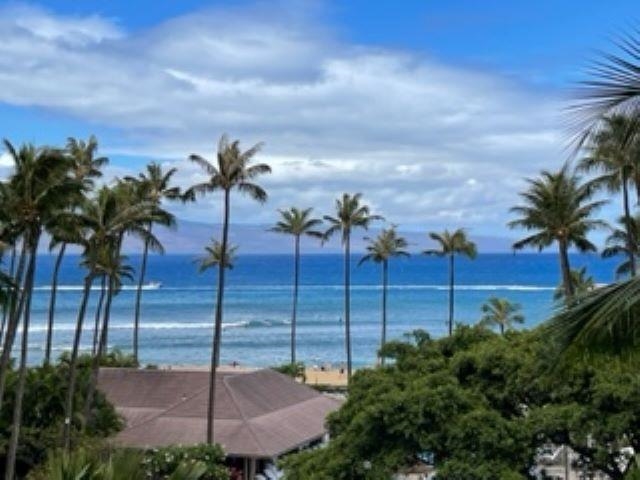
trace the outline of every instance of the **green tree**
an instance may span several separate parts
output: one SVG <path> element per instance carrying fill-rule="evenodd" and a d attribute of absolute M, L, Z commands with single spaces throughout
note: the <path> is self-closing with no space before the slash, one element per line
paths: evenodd
<path fill-rule="evenodd" d="M 322 223 L 321 219 L 311 217 L 312 208 L 302 210 L 292 206 L 289 210 L 279 210 L 281 218 L 270 231 L 294 236 L 294 262 L 292 316 L 291 317 L 291 364 L 296 364 L 296 330 L 299 280 L 300 266 L 300 240 L 303 235 L 318 238 L 322 238 L 322 233 L 316 230 Z"/>
<path fill-rule="evenodd" d="M 212 238 L 211 244 L 206 246 L 205 247 L 206 254 L 197 261 L 201 273 L 211 268 L 216 268 L 221 266 L 227 269 L 232 269 L 238 247 L 233 245 L 229 244 L 225 253 L 220 242 Z"/>
<path fill-rule="evenodd" d="M 483 326 L 490 327 L 498 326 L 501 334 L 504 335 L 505 331 L 511 329 L 514 323 L 524 324 L 524 316 L 520 312 L 521 308 L 520 304 L 510 302 L 506 299 L 494 297 L 490 297 L 487 302 L 482 305 L 481 310 L 483 314 L 479 324 Z"/>
<path fill-rule="evenodd" d="M 602 251 L 602 258 L 608 258 L 623 255 L 629 258 L 632 256 L 637 259 L 639 253 L 638 244 L 638 239 L 640 239 L 640 218 L 633 216 L 627 219 L 624 216 L 619 218 L 618 222 L 624 228 L 615 228 L 607 238 L 605 242 L 605 247 Z M 634 266 L 628 259 L 617 266 L 615 273 L 617 278 L 629 276 Z M 631 237 L 628 236 L 631 231 Z"/>
<path fill-rule="evenodd" d="M 178 169 L 172 168 L 164 173 L 160 164 L 153 162 L 146 167 L 146 173 L 140 173 L 137 178 L 131 177 L 125 177 L 125 181 L 133 182 L 138 197 L 143 201 L 147 202 L 157 210 L 162 210 L 162 215 L 165 220 L 164 224 L 175 226 L 175 220 L 172 214 L 161 208 L 162 200 L 176 200 L 181 199 L 180 187 L 171 186 L 171 179 Z M 139 325 L 141 310 L 141 301 L 146 272 L 148 255 L 150 244 L 159 247 L 158 251 L 163 252 L 160 242 L 152 244 L 145 240 L 143 248 L 143 252 L 136 291 L 133 338 L 133 353 L 136 360 L 138 360 L 139 337 Z M 149 232 L 152 232 L 153 223 L 148 223 Z"/>
<path fill-rule="evenodd" d="M 454 275 L 455 269 L 454 260 L 456 255 L 462 255 L 472 259 L 476 258 L 477 252 L 475 243 L 468 240 L 464 229 L 458 229 L 452 232 L 446 230 L 442 233 L 430 232 L 428 236 L 438 244 L 438 248 L 425 250 L 422 254 L 429 255 L 434 255 L 440 257 L 447 257 L 449 265 L 449 299 L 448 330 L 450 336 L 453 332 L 454 318 Z"/>
<path fill-rule="evenodd" d="M 636 269 L 636 258 L 637 240 L 631 223 L 632 219 L 628 190 L 630 181 L 634 178 L 635 171 L 638 167 L 637 155 L 638 149 L 630 137 L 633 137 L 635 124 L 630 118 L 623 115 L 618 114 L 605 117 L 602 121 L 603 127 L 590 136 L 586 147 L 588 154 L 579 162 L 578 169 L 587 172 L 598 172 L 602 174 L 594 180 L 594 184 L 605 189 L 612 194 L 622 191 L 624 227 L 626 227 L 627 251 L 629 266 L 629 274 L 634 277 Z"/>
<path fill-rule="evenodd" d="M 370 241 L 366 248 L 367 254 L 360 260 L 359 265 L 367 261 L 372 261 L 376 263 L 380 263 L 382 267 L 381 271 L 382 275 L 381 281 L 382 289 L 381 324 L 381 350 L 386 342 L 387 318 L 387 301 L 388 279 L 388 267 L 389 259 L 395 257 L 408 257 L 409 253 L 404 250 L 408 245 L 406 239 L 396 234 L 395 226 L 387 229 L 383 229 L 376 239 L 366 238 Z M 384 357 L 380 356 L 380 362 L 384 366 Z"/>
<path fill-rule="evenodd" d="M 581 252 L 595 251 L 596 247 L 586 238 L 591 229 L 605 227 L 604 222 L 590 218 L 606 202 L 590 200 L 594 193 L 594 182 L 581 183 L 581 179 L 565 166 L 557 172 L 542 171 L 539 178 L 527 179 L 529 189 L 519 194 L 525 203 L 511 208 L 511 212 L 517 214 L 519 218 L 508 223 L 509 228 L 520 228 L 533 232 L 531 235 L 514 243 L 513 248 L 517 250 L 527 247 L 536 248 L 540 251 L 554 243 L 558 245 L 561 276 L 566 300 L 572 299 L 574 292 L 574 287 L 571 281 L 571 270 L 568 253 L 570 247 L 574 247 Z"/>
<path fill-rule="evenodd" d="M 221 250 L 226 254 L 228 250 L 228 237 L 230 217 L 230 202 L 231 192 L 235 190 L 248 195 L 253 199 L 261 203 L 265 202 L 267 198 L 267 192 L 254 181 L 258 176 L 272 172 L 267 164 L 262 163 L 252 164 L 253 157 L 259 152 L 262 144 L 257 144 L 243 152 L 240 148 L 240 144 L 238 140 L 230 142 L 227 136 L 223 135 L 218 143 L 217 160 L 214 164 L 198 154 L 191 154 L 189 159 L 201 167 L 209 178 L 204 182 L 192 186 L 185 193 L 185 198 L 194 199 L 197 194 L 203 195 L 218 190 L 223 191 L 223 208 Z M 222 327 L 225 272 L 224 263 L 218 264 L 218 283 L 216 301 L 209 390 L 207 433 L 207 443 L 212 444 L 214 435 L 213 428 L 213 418 L 216 382 L 216 371 L 219 364 L 221 331 Z"/>
<path fill-rule="evenodd" d="M 563 284 L 561 283 L 556 287 L 553 298 L 564 302 L 565 304 L 569 304 L 575 301 L 579 301 L 587 294 L 596 288 L 595 282 L 592 276 L 588 275 L 586 268 L 584 266 L 578 269 L 572 269 L 570 273 L 571 281 L 574 291 L 574 295 L 571 300 L 565 297 L 565 290 Z"/>
<path fill-rule="evenodd" d="M 337 199 L 335 204 L 336 216 L 325 215 L 323 219 L 330 225 L 324 234 L 324 238 L 327 239 L 337 233 L 341 233 L 341 240 L 344 250 L 344 309 L 345 331 L 345 345 L 347 361 L 347 382 L 350 382 L 352 370 L 351 340 L 350 329 L 350 282 L 351 266 L 350 268 L 351 256 L 350 248 L 351 240 L 351 233 L 354 228 L 362 228 L 367 229 L 372 221 L 383 219 L 378 215 L 372 215 L 368 206 L 360 203 L 362 195 L 359 193 L 352 195 L 344 193 L 341 199 Z"/>

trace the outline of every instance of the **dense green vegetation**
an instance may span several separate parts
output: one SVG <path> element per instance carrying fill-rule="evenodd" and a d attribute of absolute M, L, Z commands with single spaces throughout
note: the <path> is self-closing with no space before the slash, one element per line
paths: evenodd
<path fill-rule="evenodd" d="M 557 346 L 547 340 L 545 331 L 493 333 L 481 327 L 458 327 L 451 337 L 433 340 L 425 332 L 416 332 L 412 343 L 393 342 L 386 345 L 383 354 L 392 360 L 383 368 L 359 371 L 354 375 L 347 400 L 342 409 L 329 418 L 331 442 L 324 448 L 292 455 L 283 462 L 288 480 L 388 479 L 393 472 L 420 461 L 433 462 L 438 470 L 438 479 L 528 479 L 539 449 L 549 443 L 570 445 L 580 456 L 581 469 L 604 471 L 613 478 L 626 478 L 627 466 L 633 459 L 625 456 L 622 447 L 640 448 L 637 432 L 640 425 L 640 377 L 636 374 L 638 363 L 624 363 L 613 357 L 605 357 L 595 362 L 579 358 L 557 364 Z"/>

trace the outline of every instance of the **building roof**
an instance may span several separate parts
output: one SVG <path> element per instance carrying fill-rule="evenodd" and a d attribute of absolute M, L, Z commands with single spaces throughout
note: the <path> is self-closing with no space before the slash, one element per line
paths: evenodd
<path fill-rule="evenodd" d="M 339 407 L 339 401 L 298 383 L 291 378 L 272 370 L 265 369 L 256 371 L 219 371 L 217 375 L 214 414 L 214 441 L 222 445 L 227 455 L 241 457 L 274 458 L 322 437 L 326 431 L 324 423 L 327 414 Z M 99 388 L 125 419 L 127 425 L 115 438 L 116 442 L 126 446 L 155 447 L 177 444 L 205 443 L 209 372 L 185 370 L 141 370 L 121 368 L 102 368 L 99 377 Z"/>

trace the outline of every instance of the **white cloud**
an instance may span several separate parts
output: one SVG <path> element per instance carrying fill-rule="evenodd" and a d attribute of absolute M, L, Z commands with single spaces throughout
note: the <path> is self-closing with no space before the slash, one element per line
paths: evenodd
<path fill-rule="evenodd" d="M 333 208 L 333 199 L 343 191 L 360 192 L 393 223 L 438 228 L 464 226 L 483 233 L 504 231 L 509 206 L 516 202 L 522 177 L 533 175 L 542 167 L 554 168 L 564 157 L 562 133 L 557 124 L 557 99 L 524 89 L 495 75 L 452 66 L 408 52 L 368 48 L 343 42 L 316 22 L 314 14 L 294 6 L 233 10 L 207 10 L 180 17 L 141 32 L 127 33 L 109 20 L 97 16 L 66 18 L 32 7 L 0 8 L 0 28 L 5 38 L 0 44 L 0 101 L 15 105 L 31 105 L 56 111 L 123 132 L 117 144 L 102 145 L 104 151 L 161 158 L 182 169 L 178 178 L 186 185 L 202 177 L 195 166 L 183 160 L 192 151 L 211 158 L 219 135 L 226 131 L 246 145 L 265 140 L 264 153 L 258 157 L 272 165 L 274 174 L 262 181 L 272 197 L 267 208 L 258 208 L 248 202 L 238 202 L 233 218 L 247 222 L 271 223 L 276 207 L 313 206 L 321 213 Z M 192 219 L 216 219 L 218 201 L 215 197 L 196 206 L 176 207 L 180 214 Z"/>

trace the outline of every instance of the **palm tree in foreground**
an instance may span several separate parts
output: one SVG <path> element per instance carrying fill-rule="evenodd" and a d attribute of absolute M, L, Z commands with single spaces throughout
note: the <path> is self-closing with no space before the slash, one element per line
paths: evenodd
<path fill-rule="evenodd" d="M 344 309 L 345 331 L 345 344 L 347 360 L 347 383 L 350 382 L 352 370 L 350 327 L 350 249 L 351 233 L 354 228 L 361 228 L 368 229 L 369 224 L 373 221 L 383 219 L 378 215 L 372 215 L 368 206 L 360 203 L 362 194 L 358 193 L 351 195 L 345 192 L 341 199 L 337 199 L 335 204 L 336 212 L 336 216 L 325 215 L 323 218 L 330 226 L 324 235 L 325 240 L 328 239 L 336 233 L 340 232 L 342 244 L 344 248 Z"/>
<path fill-rule="evenodd" d="M 359 265 L 367 261 L 371 261 L 382 264 L 382 281 L 381 338 L 380 347 L 382 348 L 386 342 L 387 312 L 388 269 L 388 263 L 390 258 L 395 257 L 408 257 L 409 253 L 404 250 L 408 245 L 407 241 L 402 237 L 398 236 L 394 227 L 382 230 L 376 239 L 368 239 L 369 243 L 366 248 L 368 253 L 360 260 Z M 384 366 L 384 357 L 380 356 L 380 364 Z"/>
<path fill-rule="evenodd" d="M 312 207 L 302 210 L 292 206 L 289 210 L 279 210 L 281 218 L 270 231 L 291 235 L 294 237 L 294 277 L 293 298 L 291 322 L 291 364 L 296 363 L 296 333 L 297 311 L 299 281 L 300 259 L 300 240 L 303 235 L 317 238 L 321 238 L 323 234 L 313 229 L 318 227 L 322 224 L 322 220 L 311 217 Z"/>
<path fill-rule="evenodd" d="M 464 229 L 460 228 L 450 233 L 447 229 L 442 233 L 430 232 L 428 237 L 437 242 L 439 248 L 425 250 L 422 254 L 443 257 L 447 257 L 449 264 L 449 303 L 448 328 L 449 336 L 453 334 L 454 314 L 454 288 L 455 262 L 454 260 L 456 255 L 462 255 L 474 260 L 477 254 L 477 249 L 475 243 L 468 240 Z"/>
<path fill-rule="evenodd" d="M 562 282 L 566 298 L 569 302 L 575 292 L 571 277 L 571 270 L 568 253 L 570 247 L 574 247 L 581 252 L 596 251 L 596 247 L 587 239 L 587 235 L 592 229 L 604 227 L 606 223 L 591 218 L 595 211 L 603 205 L 606 201 L 590 201 L 595 191 L 593 182 L 581 183 L 580 178 L 568 170 L 566 165 L 557 172 L 542 171 L 539 178 L 527 180 L 529 188 L 520 194 L 525 203 L 512 208 L 511 212 L 518 214 L 519 218 L 508 223 L 509 228 L 522 228 L 529 231 L 534 231 L 531 235 L 514 243 L 513 248 L 517 250 L 527 247 L 534 247 L 540 251 L 554 243 L 558 244 L 559 258 Z"/>
<path fill-rule="evenodd" d="M 519 303 L 512 303 L 507 300 L 502 298 L 498 298 L 494 296 L 489 298 L 487 302 L 482 305 L 481 310 L 483 315 L 479 323 L 480 325 L 488 327 L 498 326 L 501 334 L 504 335 L 505 331 L 511 329 L 515 323 L 524 324 L 524 316 L 520 313 L 521 307 Z"/>
<path fill-rule="evenodd" d="M 229 142 L 228 137 L 224 134 L 218 143 L 217 160 L 215 164 L 196 154 L 190 155 L 189 159 L 201 167 L 209 178 L 204 182 L 192 186 L 185 193 L 185 198 L 194 199 L 197 194 L 202 195 L 221 189 L 223 193 L 223 212 L 222 239 L 220 245 L 223 259 L 228 253 L 228 244 L 230 213 L 230 197 L 232 189 L 247 194 L 256 201 L 263 203 L 267 200 L 267 194 L 264 189 L 252 181 L 257 177 L 271 172 L 271 168 L 265 163 L 252 164 L 253 158 L 258 152 L 263 144 L 257 144 L 245 151 L 241 151 L 239 141 Z M 220 262 L 218 266 L 218 285 L 216 297 L 215 315 L 212 350 L 207 422 L 207 443 L 213 444 L 213 422 L 216 380 L 216 371 L 219 364 L 225 278 L 225 271 L 224 262 Z"/>

